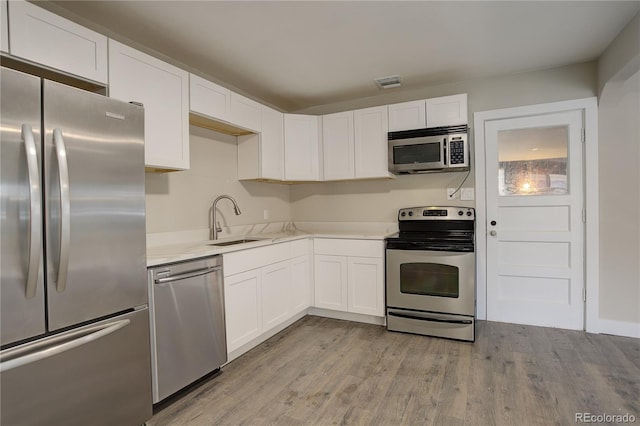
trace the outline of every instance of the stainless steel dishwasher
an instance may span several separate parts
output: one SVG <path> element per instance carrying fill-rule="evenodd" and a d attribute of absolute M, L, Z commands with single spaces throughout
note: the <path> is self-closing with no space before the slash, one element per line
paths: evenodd
<path fill-rule="evenodd" d="M 152 305 L 151 325 L 153 384 L 153 402 L 156 403 L 218 368 L 227 361 L 222 266 L 222 256 L 214 256 L 206 258 L 164 265 L 149 269 Z"/>

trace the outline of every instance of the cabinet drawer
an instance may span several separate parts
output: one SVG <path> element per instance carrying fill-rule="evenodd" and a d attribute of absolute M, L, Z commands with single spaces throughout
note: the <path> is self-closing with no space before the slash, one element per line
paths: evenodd
<path fill-rule="evenodd" d="M 229 276 L 286 260 L 290 259 L 290 243 L 288 242 L 263 247 L 259 247 L 241 251 L 223 254 L 223 265 L 224 277 Z"/>
<path fill-rule="evenodd" d="M 350 256 L 367 257 L 382 258 L 384 255 L 384 248 L 383 241 L 379 240 L 338 239 L 314 238 L 314 254 L 320 254 L 342 256 Z"/>

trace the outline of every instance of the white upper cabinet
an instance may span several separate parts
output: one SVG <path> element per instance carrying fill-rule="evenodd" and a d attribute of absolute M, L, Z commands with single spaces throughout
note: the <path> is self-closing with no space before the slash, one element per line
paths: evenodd
<path fill-rule="evenodd" d="M 319 118 L 313 115 L 285 114 L 284 119 L 285 167 L 285 180 L 296 181 L 313 181 L 320 180 L 320 166 L 319 162 L 320 158 L 319 143 Z"/>
<path fill-rule="evenodd" d="M 261 132 L 261 104 L 258 103 L 237 93 L 231 92 L 231 98 L 230 123 L 237 126 L 256 132 Z"/>
<path fill-rule="evenodd" d="M 0 50 L 3 52 L 9 52 L 9 46 L 8 39 L 9 41 L 8 22 L 8 11 L 7 0 L 0 0 Z"/>
<path fill-rule="evenodd" d="M 178 68 L 115 41 L 109 39 L 109 96 L 128 102 L 132 101 L 142 103 L 145 110 L 145 163 L 147 167 L 174 170 L 189 169 L 189 92 L 188 73 Z"/>
<path fill-rule="evenodd" d="M 411 130 L 416 129 L 467 124 L 468 120 L 467 115 L 467 94 L 454 95 L 389 105 L 389 131 Z"/>
<path fill-rule="evenodd" d="M 284 179 L 284 114 L 280 112 L 265 106 L 261 106 L 261 133 L 242 136 L 237 137 L 238 149 L 238 178 L 242 180 L 261 179 L 276 180 L 280 181 Z"/>
<path fill-rule="evenodd" d="M 418 129 L 426 127 L 426 104 L 425 100 L 421 100 L 417 101 L 405 102 L 403 103 L 388 105 L 388 115 L 389 131 L 397 131 Z"/>
<path fill-rule="evenodd" d="M 261 129 L 261 115 L 262 105 L 250 99 L 229 90 L 219 85 L 204 79 L 194 74 L 190 74 L 190 109 L 193 113 L 227 123 L 242 129 L 248 130 L 252 132 L 259 132 Z"/>
<path fill-rule="evenodd" d="M 426 100 L 426 123 L 428 128 L 435 127 L 458 125 L 463 125 L 468 123 L 467 110 L 467 94 L 456 95 L 434 98 Z"/>
<path fill-rule="evenodd" d="M 324 180 L 331 180 L 352 179 L 355 177 L 354 142 L 354 114 L 352 110 L 347 112 L 336 113 L 322 116 L 322 144 Z"/>
<path fill-rule="evenodd" d="M 11 0 L 8 5 L 9 23 L 9 50 L 10 54 L 60 71 L 107 85 L 107 37 L 86 28 L 25 1 L 21 0 Z M 3 34 L 3 51 L 5 39 Z"/>
<path fill-rule="evenodd" d="M 189 77 L 190 83 L 190 110 L 195 113 L 206 116 L 229 122 L 231 118 L 230 109 L 231 111 L 231 92 L 230 90 L 202 78 L 191 73 Z"/>
<path fill-rule="evenodd" d="M 355 147 L 355 174 L 356 178 L 364 178 L 389 177 L 388 166 L 388 133 L 389 129 L 388 120 L 388 110 L 387 106 L 376 107 L 363 109 L 354 111 Z"/>

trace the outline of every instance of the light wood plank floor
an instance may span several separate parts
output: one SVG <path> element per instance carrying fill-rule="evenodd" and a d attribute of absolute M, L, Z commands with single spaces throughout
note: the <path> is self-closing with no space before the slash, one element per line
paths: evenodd
<path fill-rule="evenodd" d="M 308 316 L 223 368 L 221 373 L 195 386 L 155 413 L 149 425 L 362 425 L 560 425 L 575 424 L 575 413 L 610 414 L 632 414 L 640 424 L 640 340 L 547 328 L 498 323 L 478 322 L 477 339 L 474 344 L 386 331 L 384 327 Z"/>

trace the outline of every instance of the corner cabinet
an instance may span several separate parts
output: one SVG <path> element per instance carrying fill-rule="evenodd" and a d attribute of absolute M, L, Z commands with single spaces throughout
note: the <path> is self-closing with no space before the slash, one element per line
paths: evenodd
<path fill-rule="evenodd" d="M 227 349 L 230 360 L 270 337 L 303 316 L 311 305 L 311 271 L 310 267 L 311 247 L 311 239 L 303 239 L 223 254 L 224 271 L 226 334 L 227 332 Z"/>
<path fill-rule="evenodd" d="M 261 132 L 257 134 L 243 135 L 237 137 L 238 151 L 238 180 L 267 180 L 282 181 L 284 177 L 284 114 L 280 112 L 265 106 L 261 106 Z"/>
<path fill-rule="evenodd" d="M 320 170 L 319 121 L 319 116 L 294 114 L 284 114 L 284 136 L 285 170 L 285 180 L 292 181 L 321 181 Z"/>
<path fill-rule="evenodd" d="M 384 241 L 376 240 L 314 238 L 315 265 L 314 274 L 315 279 L 314 288 L 315 299 L 314 306 L 318 308 L 369 315 L 380 317 L 384 317 Z"/>
<path fill-rule="evenodd" d="M 109 40 L 109 96 L 129 102 L 135 102 L 143 104 L 145 111 L 145 165 L 151 169 L 174 170 L 184 170 L 189 168 L 189 74 L 185 71 L 113 40 Z"/>
<path fill-rule="evenodd" d="M 3 22 L 2 51 L 8 51 L 13 56 L 27 60 L 69 74 L 77 76 L 103 84 L 107 84 L 107 37 L 23 0 L 10 0 L 8 4 L 8 40 L 6 36 L 7 22 Z M 3 21 L 7 15 L 7 4 L 3 2 Z"/>

